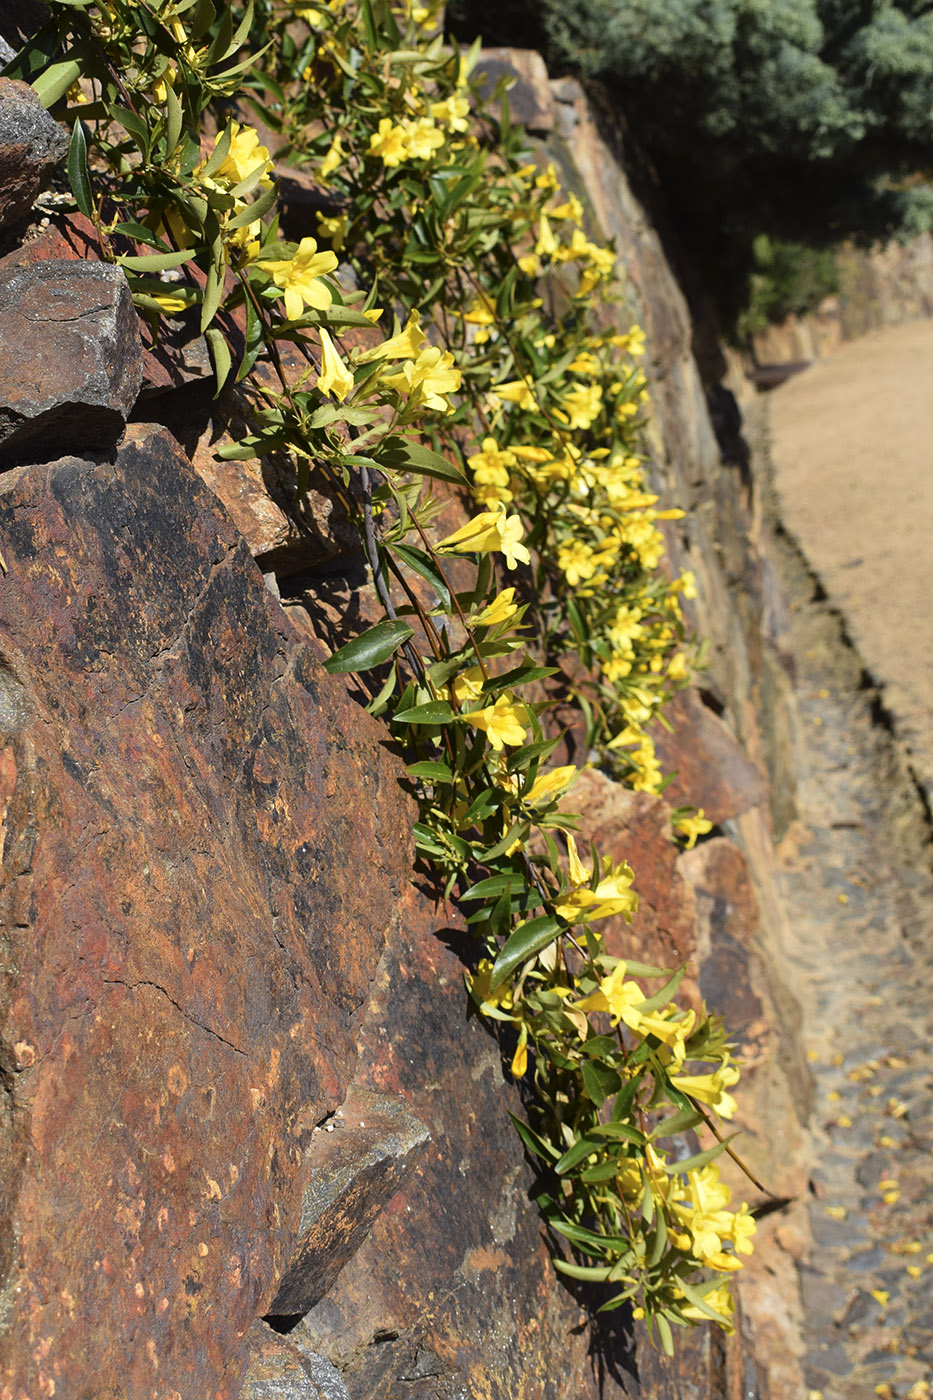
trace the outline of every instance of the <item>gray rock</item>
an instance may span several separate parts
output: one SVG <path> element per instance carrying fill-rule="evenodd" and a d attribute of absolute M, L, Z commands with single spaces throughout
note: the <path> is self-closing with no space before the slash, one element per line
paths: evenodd
<path fill-rule="evenodd" d="M 309 1363 L 302 1352 L 284 1337 L 277 1334 L 265 1324 L 257 1321 L 250 1329 L 246 1339 L 249 1357 L 238 1400 L 331 1400 L 326 1392 L 322 1392 L 312 1375 Z"/>
<path fill-rule="evenodd" d="M 302 1353 L 306 1367 L 317 1387 L 323 1400 L 352 1400 L 339 1370 L 325 1357 L 311 1349 L 299 1335 L 295 1339 L 295 1344 Z"/>
<path fill-rule="evenodd" d="M 118 441 L 138 394 L 143 374 L 143 357 L 137 319 L 123 270 L 105 263 L 51 260 L 21 268 L 0 261 L 0 466 L 12 465 L 28 456 L 32 461 L 53 459 L 63 453 L 104 449 Z"/>
<path fill-rule="evenodd" d="M 400 1098 L 352 1087 L 338 1116 L 316 1132 L 302 1165 L 301 1216 L 296 1248 L 268 1315 L 293 1316 L 306 1313 L 326 1294 L 339 1273 L 365 1239 L 382 1208 L 395 1193 L 418 1160 L 429 1138 L 428 1128 L 408 1110 Z"/>
<path fill-rule="evenodd" d="M 64 158 L 68 148 L 68 137 L 61 127 L 46 113 L 33 90 L 24 82 L 0 77 L 0 229 L 14 225 L 24 218 L 36 197 L 48 184 L 54 171 Z M 0 52 L 0 64 L 8 62 L 13 53 L 5 43 L 7 54 Z"/>

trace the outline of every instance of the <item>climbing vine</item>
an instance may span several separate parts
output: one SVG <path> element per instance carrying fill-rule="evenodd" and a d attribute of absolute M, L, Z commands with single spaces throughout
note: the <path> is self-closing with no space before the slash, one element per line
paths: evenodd
<path fill-rule="evenodd" d="M 593 238 L 581 200 L 511 124 L 506 96 L 485 107 L 470 77 L 479 53 L 443 43 L 432 5 L 365 0 L 213 6 L 212 0 L 49 0 L 49 22 L 5 71 L 26 79 L 72 133 L 67 172 L 75 205 L 94 224 L 103 254 L 123 267 L 155 341 L 179 319 L 195 319 L 210 345 L 218 392 L 237 397 L 246 429 L 218 455 L 290 462 L 296 495 L 321 482 L 358 524 L 384 619 L 333 654 L 327 669 L 369 677 L 370 706 L 405 747 L 420 809 L 416 849 L 446 896 L 459 899 L 482 952 L 467 982 L 478 1011 L 498 1027 L 513 1076 L 531 1087 L 517 1131 L 539 1167 L 539 1205 L 553 1235 L 555 1268 L 576 1279 L 610 1286 L 604 1309 L 628 1303 L 670 1353 L 673 1327 L 709 1319 L 731 1329 L 730 1277 L 750 1251 L 755 1224 L 745 1203 L 734 1209 L 717 1165 L 739 1071 L 720 1019 L 674 1001 L 684 969 L 673 972 L 610 956 L 602 929 L 614 915 L 630 921 L 637 905 L 631 867 L 577 846 L 571 791 L 578 767 L 550 762 L 562 740 L 552 715 L 555 699 L 574 710 L 594 762 L 632 788 L 657 793 L 663 786 L 650 726 L 689 675 L 690 649 L 680 609 L 694 582 L 664 573 L 661 521 L 679 517 L 649 492 L 639 430 L 649 404 L 640 327 L 617 327 L 616 253 Z M 312 187 L 307 228 L 296 241 L 282 234 L 274 163 L 255 122 L 274 134 L 278 162 Z M 436 518 L 454 492 L 473 500 L 469 520 L 440 539 Z M 688 846 L 711 827 L 701 812 L 679 809 L 674 832 Z"/>

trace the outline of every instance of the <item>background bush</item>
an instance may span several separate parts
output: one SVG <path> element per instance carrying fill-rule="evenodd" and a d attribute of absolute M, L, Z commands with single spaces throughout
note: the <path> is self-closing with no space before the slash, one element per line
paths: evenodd
<path fill-rule="evenodd" d="M 749 305 L 757 237 L 809 248 L 826 248 L 850 238 L 861 244 L 916 234 L 933 225 L 933 189 L 916 173 L 933 167 L 933 5 L 925 0 L 665 0 L 550 0 L 510 6 L 504 20 L 487 0 L 453 0 L 449 24 L 460 33 L 482 32 L 486 41 L 542 45 L 552 67 L 600 80 L 657 168 L 675 226 L 698 260 L 730 330 Z"/>

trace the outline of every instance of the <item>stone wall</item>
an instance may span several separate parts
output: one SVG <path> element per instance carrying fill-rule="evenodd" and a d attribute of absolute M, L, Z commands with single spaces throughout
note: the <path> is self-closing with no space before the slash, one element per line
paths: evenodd
<path fill-rule="evenodd" d="M 459 916 L 413 874 L 400 764 L 343 680 L 321 670 L 324 650 L 357 629 L 373 608 L 353 538 L 322 493 L 297 510 L 271 467 L 220 461 L 215 454 L 237 406 L 213 402 L 203 347 L 185 324 L 157 358 L 143 351 L 118 278 L 96 261 L 91 229 L 78 217 L 30 227 L 19 203 L 0 211 L 8 253 L 0 262 L 0 316 L 10 354 L 0 350 L 0 549 L 0 697 L 4 946 L 0 1230 L 4 1267 L 0 1399 L 151 1400 L 274 1396 L 362 1400 L 589 1400 L 799 1396 L 789 1207 L 770 1214 L 739 1292 L 744 1312 L 736 1337 L 698 1329 L 667 1364 L 621 1312 L 595 1322 L 551 1267 L 531 1193 L 535 1178 L 507 1118 L 521 1101 L 487 1029 L 469 1014 L 462 973 L 474 954 Z M 634 865 L 642 905 L 635 925 L 612 936 L 651 961 L 689 961 L 688 994 L 725 1011 L 746 1062 L 742 1154 L 776 1198 L 799 1195 L 805 1083 L 782 966 L 782 921 L 772 873 L 771 832 L 792 813 L 781 612 L 753 485 L 733 431 L 724 457 L 693 354 L 691 320 L 655 232 L 624 174 L 619 136 L 570 82 L 549 83 L 538 56 L 501 54 L 491 60 L 517 72 L 512 108 L 617 246 L 628 277 L 624 317 L 647 326 L 654 411 L 650 444 L 657 491 L 688 514 L 668 531 L 672 564 L 698 576 L 692 624 L 709 642 L 709 667 L 678 702 L 662 756 L 678 779 L 663 799 L 629 792 L 593 772 L 580 784 L 585 828 Z M 717 826 L 711 839 L 681 855 L 669 839 L 671 804 L 703 805 Z M 49 174 L 48 147 L 7 160 L 31 161 L 36 193 Z M 728 388 L 716 388 L 716 426 L 738 421 Z"/>

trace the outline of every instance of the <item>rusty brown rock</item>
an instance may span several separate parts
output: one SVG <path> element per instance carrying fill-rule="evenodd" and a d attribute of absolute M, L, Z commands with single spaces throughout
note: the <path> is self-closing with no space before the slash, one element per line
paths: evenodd
<path fill-rule="evenodd" d="M 734 817 L 768 801 L 768 783 L 759 770 L 747 757 L 729 728 L 703 701 L 695 689 L 688 688 L 676 696 L 665 709 L 665 715 L 674 727 L 672 734 L 655 725 L 652 735 L 659 760 L 665 774 L 675 772 L 677 776 L 664 792 L 670 806 L 691 805 L 703 808 L 707 818 L 716 824 Z"/>
<path fill-rule="evenodd" d="M 122 433 L 142 381 L 142 350 L 130 290 L 122 270 L 112 265 L 52 260 L 25 268 L 5 267 L 0 272 L 0 466 L 31 456 L 35 460 L 47 460 L 70 448 L 79 451 L 97 451 L 113 444 Z"/>
<path fill-rule="evenodd" d="M 518 1088 L 505 1073 L 496 1042 L 487 1027 L 468 1014 L 461 958 L 470 958 L 471 947 L 461 928 L 447 923 L 445 907 L 432 905 L 412 888 L 401 907 L 401 927 L 390 936 L 361 1028 L 358 1080 L 384 1093 L 402 1093 L 412 1110 L 431 1130 L 431 1145 L 328 1294 L 289 1335 L 290 1341 L 328 1356 L 340 1368 L 352 1400 L 454 1400 L 471 1395 L 487 1400 L 671 1400 L 721 1400 L 728 1393 L 720 1377 L 736 1356 L 736 1342 L 704 1331 L 685 1338 L 676 1368 L 657 1356 L 623 1309 L 590 1324 L 579 1302 L 553 1269 L 532 1195 L 536 1179 L 507 1115 L 522 1112 Z"/>
<path fill-rule="evenodd" d="M 584 841 L 594 840 L 601 855 L 630 862 L 635 874 L 634 887 L 639 896 L 639 907 L 631 925 L 619 918 L 602 921 L 601 926 L 614 955 L 672 968 L 693 958 L 696 950 L 696 910 L 691 888 L 677 870 L 678 849 L 671 836 L 671 810 L 664 799 L 645 792 L 632 792 L 595 770 L 586 770 L 579 776 L 561 805 L 581 815 Z M 577 838 L 581 850 L 587 849 Z"/>
<path fill-rule="evenodd" d="M 353 1086 L 331 1122 L 315 1130 L 298 1179 L 301 1206 L 297 1247 L 269 1311 L 271 1315 L 288 1316 L 304 1315 L 323 1297 L 370 1230 L 379 1212 L 404 1181 L 425 1149 L 429 1136 L 427 1128 L 406 1108 L 402 1099 Z"/>
<path fill-rule="evenodd" d="M 0 480 L 0 527 L 7 570 L 0 591 L 3 841 L 3 1065 L 14 1125 L 0 1232 L 9 1262 L 0 1395 L 153 1400 L 203 1395 L 234 1400 L 245 1355 L 240 1338 L 271 1302 L 298 1235 L 291 1191 L 314 1125 L 340 1104 L 355 1062 L 355 1030 L 406 868 L 410 816 L 376 723 L 359 710 L 298 639 L 223 512 L 166 432 L 131 426 L 124 447 L 102 466 L 75 458 L 14 470 Z"/>
<path fill-rule="evenodd" d="M 46 113 L 34 91 L 27 83 L 0 77 L 0 229 L 14 226 L 26 216 L 37 195 L 47 186 L 55 170 L 65 157 L 68 147 L 68 137 L 60 126 Z"/>

